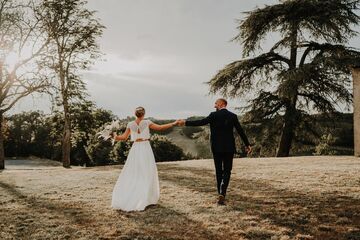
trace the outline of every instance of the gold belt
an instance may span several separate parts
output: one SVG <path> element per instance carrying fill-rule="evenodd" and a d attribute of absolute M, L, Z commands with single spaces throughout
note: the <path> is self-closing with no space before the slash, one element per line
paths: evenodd
<path fill-rule="evenodd" d="M 138 142 L 149 141 L 149 139 L 143 139 L 139 138 L 141 139 L 136 139 L 135 142 Z"/>

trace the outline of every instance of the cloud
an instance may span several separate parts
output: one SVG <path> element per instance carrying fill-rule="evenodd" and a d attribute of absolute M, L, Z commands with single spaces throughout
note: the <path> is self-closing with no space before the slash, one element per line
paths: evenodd
<path fill-rule="evenodd" d="M 219 70 L 232 61 L 241 59 L 242 53 L 240 44 L 229 41 L 237 34 L 237 24 L 235 20 L 243 17 L 242 12 L 251 10 L 260 5 L 278 3 L 278 0 L 260 0 L 252 1 L 226 0 L 183 0 L 179 1 L 159 0 L 109 0 L 105 1 L 89 0 L 88 6 L 97 11 L 97 15 L 106 27 L 103 37 L 99 41 L 101 49 L 105 54 L 104 61 L 97 61 L 90 71 L 82 72 L 92 100 L 99 106 L 111 110 L 122 118 L 132 114 L 134 108 L 139 105 L 146 107 L 150 116 L 161 118 L 183 118 L 193 115 L 206 115 L 213 110 L 213 102 L 218 96 L 207 96 L 209 89 L 205 82 L 209 81 Z M 51 107 L 47 97 L 37 97 L 33 100 L 25 100 L 15 107 L 14 112 L 23 110 L 38 109 L 46 110 Z M 230 100 L 230 109 L 244 104 L 245 99 Z M 276 34 L 268 36 L 264 48 L 268 49 L 276 39 Z M 360 48 L 359 38 L 355 38 L 350 41 L 352 46 Z"/>
<path fill-rule="evenodd" d="M 190 115 L 206 115 L 212 108 L 214 97 L 205 96 L 207 93 L 201 94 L 192 85 L 180 84 L 173 85 L 177 81 L 173 81 L 168 84 L 164 84 L 165 80 L 157 78 L 158 81 L 143 81 L 141 77 L 118 77 L 110 75 L 105 75 L 94 73 L 89 73 L 84 75 L 92 99 L 96 102 L 98 106 L 113 110 L 115 114 L 121 117 L 125 117 L 132 114 L 134 108 L 138 106 L 143 106 L 148 109 L 152 110 L 147 112 L 151 117 L 166 118 L 184 118 Z M 179 76 L 171 76 L 175 78 Z"/>

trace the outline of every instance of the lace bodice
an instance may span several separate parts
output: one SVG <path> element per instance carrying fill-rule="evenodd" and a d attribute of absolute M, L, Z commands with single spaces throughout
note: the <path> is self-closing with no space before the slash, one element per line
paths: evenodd
<path fill-rule="evenodd" d="M 131 132 L 131 141 L 135 141 L 138 139 L 148 139 L 150 138 L 150 134 L 149 125 L 152 124 L 152 121 L 148 120 L 142 120 L 139 124 L 139 125 L 134 121 L 132 121 L 127 124 L 127 128 L 129 128 Z"/>

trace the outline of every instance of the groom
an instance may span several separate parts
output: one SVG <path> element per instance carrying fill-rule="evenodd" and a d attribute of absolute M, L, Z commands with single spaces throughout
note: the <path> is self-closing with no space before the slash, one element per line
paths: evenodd
<path fill-rule="evenodd" d="M 209 116 L 201 120 L 191 121 L 180 120 L 179 124 L 183 126 L 201 126 L 210 124 L 211 138 L 210 136 L 211 145 L 216 171 L 217 189 L 219 194 L 218 201 L 218 205 L 224 205 L 226 193 L 230 178 L 233 162 L 233 156 L 236 151 L 233 130 L 235 128 L 242 139 L 246 146 L 245 151 L 250 154 L 251 148 L 247 137 L 238 120 L 237 115 L 227 110 L 227 101 L 222 98 L 216 100 L 215 105 L 216 112 L 212 112 Z"/>

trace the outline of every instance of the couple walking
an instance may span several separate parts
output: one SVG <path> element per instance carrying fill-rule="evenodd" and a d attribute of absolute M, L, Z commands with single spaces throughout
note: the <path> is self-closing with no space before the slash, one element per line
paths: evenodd
<path fill-rule="evenodd" d="M 227 188 L 229 184 L 233 161 L 233 157 L 236 150 L 235 145 L 235 140 L 233 132 L 235 128 L 246 146 L 246 152 L 250 154 L 251 150 L 249 142 L 238 120 L 237 115 L 231 112 L 226 109 L 227 101 L 221 98 L 215 101 L 215 107 L 216 111 L 211 113 L 208 117 L 200 120 L 192 121 L 178 120 L 172 123 L 160 125 L 144 119 L 145 113 L 145 109 L 141 107 L 136 108 L 135 113 L 136 119 L 128 123 L 125 131 L 121 136 L 113 132 L 114 141 L 126 140 L 130 136 L 132 141 L 134 142 L 129 152 L 126 162 L 114 187 L 112 197 L 112 207 L 126 211 L 139 211 L 144 210 L 146 206 L 156 204 L 159 199 L 160 193 L 158 175 L 154 157 L 149 141 L 150 137 L 150 129 L 161 131 L 176 126 L 201 126 L 210 124 L 211 139 L 211 148 L 213 155 L 215 165 L 218 196 L 218 204 L 224 205 Z"/>

